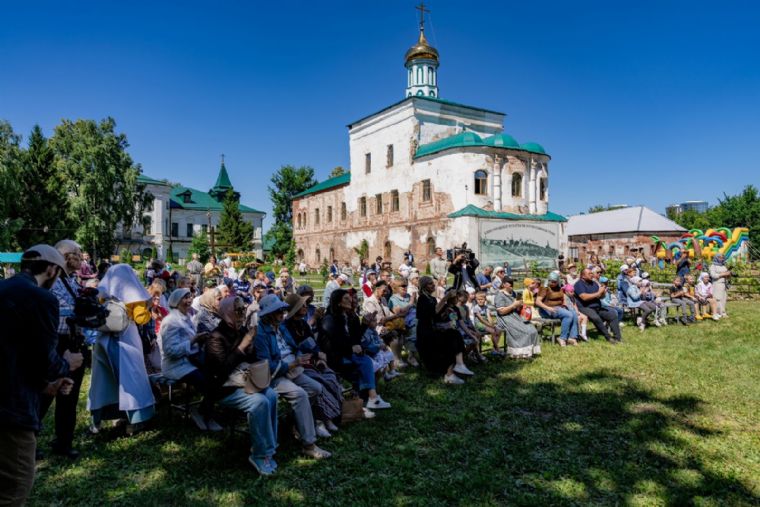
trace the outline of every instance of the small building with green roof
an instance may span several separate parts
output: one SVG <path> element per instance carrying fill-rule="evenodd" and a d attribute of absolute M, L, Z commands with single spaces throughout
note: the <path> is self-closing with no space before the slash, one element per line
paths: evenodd
<path fill-rule="evenodd" d="M 224 198 L 230 190 L 239 203 L 240 193 L 234 189 L 223 156 L 215 183 L 209 190 L 205 191 L 164 180 L 155 179 L 143 174 L 138 177 L 138 184 L 144 185 L 146 190 L 153 195 L 153 207 L 145 213 L 146 226 L 136 225 L 131 231 L 122 231 L 118 250 L 126 249 L 135 254 L 155 249 L 159 258 L 166 259 L 170 246 L 174 257 L 182 262 L 188 260 L 188 250 L 194 236 L 200 234 L 210 235 L 210 228 L 216 228 L 220 221 Z M 245 221 L 253 225 L 253 235 L 251 239 L 251 252 L 260 257 L 263 255 L 263 226 L 264 212 L 240 203 L 239 208 Z"/>
<path fill-rule="evenodd" d="M 293 229 L 299 257 L 312 266 L 333 261 L 358 263 L 356 251 L 366 243 L 371 260 L 380 255 L 398 267 L 404 252 L 411 251 L 417 259 L 428 259 L 437 247 L 449 249 L 466 241 L 486 263 L 536 261 L 546 266 L 553 265 L 559 252 L 565 250 L 564 218 L 549 211 L 549 165 L 552 158 L 541 144 L 526 140 L 514 130 L 505 131 L 506 114 L 493 109 L 472 106 L 442 98 L 441 84 L 438 79 L 441 56 L 426 38 L 422 19 L 417 39 L 404 56 L 407 80 L 403 98 L 397 102 L 348 124 L 350 169 L 346 174 L 327 179 L 296 195 L 293 201 Z"/>

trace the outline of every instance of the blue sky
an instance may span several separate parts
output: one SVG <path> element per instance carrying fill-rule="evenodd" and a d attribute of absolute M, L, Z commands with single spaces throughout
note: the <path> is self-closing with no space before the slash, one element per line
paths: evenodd
<path fill-rule="evenodd" d="M 381 2 L 48 2 L 0 2 L 4 19 L 0 37 L 0 116 L 26 137 L 36 122 L 49 134 L 61 118 L 114 118 L 131 143 L 130 153 L 148 175 L 207 190 L 215 181 L 221 152 L 225 154 L 230 177 L 247 204 L 270 212 L 266 188 L 271 174 L 282 164 L 311 165 L 320 181 L 337 165 L 348 167 L 347 124 L 403 98 L 406 81 L 402 55 L 417 37 L 415 1 L 386 0 Z M 553 157 L 550 167 L 550 209 L 569 215 L 599 203 L 645 204 L 661 212 L 669 202 L 696 199 L 714 200 L 760 181 L 760 2 L 643 1 L 637 2 L 579 1 L 490 2 L 486 7 L 454 1 L 430 0 L 431 18 L 426 34 L 442 55 L 439 79 L 441 98 L 506 112 L 505 130 L 521 141 L 539 141 Z"/>

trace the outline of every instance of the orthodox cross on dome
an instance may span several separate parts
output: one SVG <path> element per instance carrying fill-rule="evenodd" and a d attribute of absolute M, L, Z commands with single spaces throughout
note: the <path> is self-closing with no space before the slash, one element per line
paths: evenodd
<path fill-rule="evenodd" d="M 424 16 L 425 12 L 430 13 L 430 10 L 425 8 L 425 6 L 424 1 L 421 1 L 419 6 L 415 7 L 415 9 L 420 11 L 420 31 L 424 31 Z"/>
<path fill-rule="evenodd" d="M 221 157 L 221 165 L 224 165 L 225 157 L 225 156 L 222 152 Z"/>

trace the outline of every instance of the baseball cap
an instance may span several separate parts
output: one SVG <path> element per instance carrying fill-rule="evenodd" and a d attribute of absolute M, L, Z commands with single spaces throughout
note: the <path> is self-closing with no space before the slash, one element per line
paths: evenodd
<path fill-rule="evenodd" d="M 66 267 L 66 262 L 63 256 L 52 246 L 44 244 L 39 244 L 31 247 L 24 252 L 22 256 L 22 260 L 35 261 L 43 261 L 57 266 L 65 271 Z"/>

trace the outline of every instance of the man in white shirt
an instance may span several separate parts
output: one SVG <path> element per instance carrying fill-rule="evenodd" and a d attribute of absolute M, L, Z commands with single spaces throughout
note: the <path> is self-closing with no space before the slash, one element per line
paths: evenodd
<path fill-rule="evenodd" d="M 340 274 L 333 280 L 329 281 L 325 287 L 323 294 L 323 305 L 325 308 L 329 307 L 329 303 L 331 295 L 335 290 L 340 288 L 347 284 L 349 278 L 344 274 Z"/>
<path fill-rule="evenodd" d="M 430 260 L 430 267 L 431 275 L 434 279 L 438 280 L 442 277 L 448 277 L 448 268 L 446 259 L 445 259 L 443 250 L 440 246 L 435 249 L 435 257 Z"/>

